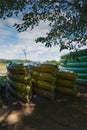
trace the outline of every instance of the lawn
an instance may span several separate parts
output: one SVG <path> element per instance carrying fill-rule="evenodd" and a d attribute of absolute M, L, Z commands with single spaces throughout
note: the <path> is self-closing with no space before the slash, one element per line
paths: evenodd
<path fill-rule="evenodd" d="M 7 73 L 6 64 L 4 63 L 0 63 L 0 84 L 6 83 L 7 81 Z"/>
<path fill-rule="evenodd" d="M 7 73 L 6 64 L 4 63 L 0 63 L 0 76 Z"/>

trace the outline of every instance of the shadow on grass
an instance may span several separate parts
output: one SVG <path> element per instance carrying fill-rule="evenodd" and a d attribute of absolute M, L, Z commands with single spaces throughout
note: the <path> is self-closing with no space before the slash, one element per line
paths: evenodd
<path fill-rule="evenodd" d="M 7 82 L 7 78 L 6 74 L 0 74 L 0 84 L 6 84 Z"/>

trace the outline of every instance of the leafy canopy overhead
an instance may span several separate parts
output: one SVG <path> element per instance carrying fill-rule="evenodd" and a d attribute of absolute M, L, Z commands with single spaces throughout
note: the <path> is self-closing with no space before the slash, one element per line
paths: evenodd
<path fill-rule="evenodd" d="M 54 45 L 59 45 L 60 49 L 60 50 L 67 49 L 71 49 L 69 50 L 75 49 L 87 44 L 87 4 L 87 0 L 0 0 L 0 18 L 6 19 L 8 17 L 16 16 L 21 18 L 22 19 L 22 23 L 20 24 L 15 23 L 14 27 L 20 32 L 27 30 L 29 28 L 33 29 L 34 27 L 39 25 L 40 21 L 45 20 L 43 21 L 48 21 L 48 25 L 50 26 L 50 30 L 49 33 L 46 34 L 46 37 L 40 37 L 36 39 L 36 42 L 41 42 L 45 44 L 45 46 L 50 47 Z"/>

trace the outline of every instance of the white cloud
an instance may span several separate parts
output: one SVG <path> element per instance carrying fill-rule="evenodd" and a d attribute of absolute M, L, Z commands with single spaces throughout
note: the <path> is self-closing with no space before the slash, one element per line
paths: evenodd
<path fill-rule="evenodd" d="M 0 35 L 1 39 L 3 36 L 5 38 L 11 35 L 11 32 L 7 30 L 1 29 L 0 30 Z"/>
<path fill-rule="evenodd" d="M 47 48 L 43 46 L 45 45 L 39 44 L 35 45 L 37 44 L 31 44 L 30 48 L 28 44 L 27 44 L 26 48 L 27 47 L 26 53 L 27 51 L 27 59 L 37 61 L 54 60 L 52 59 L 57 60 L 59 59 L 59 55 L 58 51 L 56 47 L 55 46 L 52 51 L 52 48 Z M 20 44 L 22 43 L 15 45 L 8 45 L 10 46 L 6 45 L 2 45 L 2 51 L 0 48 L 0 58 L 14 59 L 12 58 L 17 59 L 19 58 L 24 59 L 24 54 L 22 50 L 24 47 L 25 49 L 25 44 Z"/>
<path fill-rule="evenodd" d="M 0 36 L 8 36 L 12 33 L 8 30 L 7 30 L 5 21 L 1 20 L 0 21 Z"/>
<path fill-rule="evenodd" d="M 36 27 L 31 31 L 29 28 L 26 32 L 22 32 L 18 34 L 18 36 L 20 39 L 24 39 L 27 40 L 25 39 L 30 40 L 34 40 L 38 37 L 43 36 L 41 37 L 46 36 L 46 34 L 49 30 L 49 28 L 47 24 L 49 23 L 47 22 L 41 22 L 39 26 Z"/>
<path fill-rule="evenodd" d="M 57 61 L 59 60 L 61 55 L 65 54 L 70 51 L 64 50 L 61 52 L 59 52 L 59 50 L 58 46 L 53 46 L 55 47 L 49 48 L 45 47 L 44 44 L 39 43 L 35 43 L 35 39 L 40 36 L 46 36 L 46 33 L 51 29 L 48 26 L 48 21 L 44 22 L 46 23 L 42 22 L 39 24 L 41 25 L 35 28 L 33 28 L 35 29 L 31 31 L 28 29 L 27 31 L 20 33 L 19 33 L 14 29 L 11 27 L 15 22 L 20 22 L 22 21 L 13 18 L 9 18 L 8 20 L 7 18 L 7 23 L 5 20 L 4 22 L 0 21 L 0 34 L 1 38 L 0 41 L 0 60 L 1 58 L 4 59 L 25 59 L 24 54 L 22 49 L 26 49 L 27 55 L 27 59 L 34 61 L 40 61 L 53 60 L 57 60 Z"/>
<path fill-rule="evenodd" d="M 21 22 L 22 24 L 22 21 L 18 19 L 14 18 L 9 18 L 6 20 L 7 24 L 10 24 L 8 25 L 12 26 L 16 23 L 20 24 Z"/>
<path fill-rule="evenodd" d="M 0 20 L 0 28 L 4 27 L 4 24 L 2 20 Z"/>
<path fill-rule="evenodd" d="M 14 55 L 20 51 L 20 49 L 19 45 L 14 45 L 16 46 L 12 45 L 2 45 L 0 51 L 0 58 L 5 59 L 10 59 L 14 58 Z"/>

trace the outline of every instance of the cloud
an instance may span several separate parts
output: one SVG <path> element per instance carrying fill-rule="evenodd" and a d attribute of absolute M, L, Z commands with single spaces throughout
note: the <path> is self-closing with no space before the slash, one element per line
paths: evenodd
<path fill-rule="evenodd" d="M 19 33 L 18 36 L 20 39 L 24 39 L 27 40 L 25 39 L 29 40 L 33 40 L 33 41 L 37 38 L 41 36 L 44 37 L 42 36 L 46 36 L 46 33 L 50 30 L 48 26 L 48 22 L 41 22 L 39 26 L 35 27 L 32 31 L 29 29 L 27 31 Z"/>
<path fill-rule="evenodd" d="M 15 18 L 9 18 L 6 20 L 7 24 L 10 24 L 8 25 L 12 26 L 16 23 L 21 24 L 23 22 L 19 19 Z"/>
<path fill-rule="evenodd" d="M 14 58 L 15 54 L 19 52 L 20 50 L 20 49 L 19 45 L 2 45 L 0 51 L 0 58 L 5 59 L 10 59 Z"/>
<path fill-rule="evenodd" d="M 0 28 L 3 28 L 4 26 L 4 24 L 2 20 L 0 20 Z"/>
<path fill-rule="evenodd" d="M 0 20 L 0 37 L 1 35 L 0 42 L 0 60 L 1 58 L 4 59 L 23 59 L 25 58 L 24 55 L 23 49 L 25 49 L 27 54 L 27 59 L 29 60 L 36 61 L 40 61 L 42 62 L 48 60 L 57 60 L 57 62 L 60 58 L 60 56 L 69 52 L 68 50 L 64 50 L 61 52 L 59 52 L 59 47 L 57 46 L 53 46 L 52 48 L 48 48 L 43 45 L 45 44 L 39 43 L 35 43 L 35 39 L 40 36 L 46 36 L 46 33 L 49 32 L 50 28 L 48 26 L 49 22 L 47 21 L 45 22 L 41 21 L 40 25 L 34 28 L 32 31 L 29 28 L 28 30 L 24 32 L 18 33 L 12 26 L 15 22 L 20 23 L 21 21 L 17 19 L 13 18 L 10 18 L 5 21 Z"/>
<path fill-rule="evenodd" d="M 7 29 L 5 21 L 0 20 L 0 36 L 8 36 L 12 33 Z"/>

